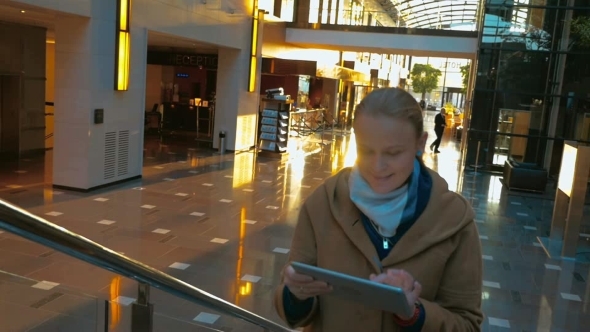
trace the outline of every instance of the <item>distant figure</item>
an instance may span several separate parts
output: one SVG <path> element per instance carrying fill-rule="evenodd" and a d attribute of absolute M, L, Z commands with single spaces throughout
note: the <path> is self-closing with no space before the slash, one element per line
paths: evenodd
<path fill-rule="evenodd" d="M 426 106 L 426 104 L 424 100 L 421 100 L 419 104 L 422 110 L 425 110 Z"/>
<path fill-rule="evenodd" d="M 439 148 L 446 125 L 445 114 L 445 108 L 441 108 L 441 109 L 440 113 L 435 116 L 435 125 L 434 130 L 437 138 L 436 139 L 430 146 L 431 151 L 434 151 L 434 153 L 440 153 Z"/>

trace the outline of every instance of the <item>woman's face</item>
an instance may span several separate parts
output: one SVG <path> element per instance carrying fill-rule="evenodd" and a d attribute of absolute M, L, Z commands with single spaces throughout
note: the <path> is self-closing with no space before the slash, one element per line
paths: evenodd
<path fill-rule="evenodd" d="M 383 116 L 376 116 L 356 115 L 354 129 L 357 147 L 357 164 L 361 175 L 368 183 L 375 193 L 385 194 L 402 186 L 413 171 L 414 161 L 418 152 L 423 152 L 427 137 L 426 132 L 419 138 L 410 121 Z"/>

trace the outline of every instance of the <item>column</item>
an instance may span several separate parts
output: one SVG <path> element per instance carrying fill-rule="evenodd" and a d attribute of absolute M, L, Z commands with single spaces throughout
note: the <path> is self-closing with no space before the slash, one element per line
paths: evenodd
<path fill-rule="evenodd" d="M 565 12 L 563 23 L 562 34 L 559 43 L 559 51 L 564 53 L 557 54 L 556 68 L 553 80 L 553 95 L 561 95 L 562 91 L 567 55 L 568 48 L 570 47 L 570 37 L 571 23 L 573 15 L 573 10 L 568 8 Z M 547 137 L 555 137 L 560 109 L 561 99 L 560 97 L 553 97 L 552 105 L 549 117 L 549 122 L 547 128 Z M 551 162 L 553 158 L 553 150 L 554 140 L 548 140 L 546 144 L 544 163 L 544 168 L 550 171 L 551 166 Z M 575 0 L 568 0 L 567 6 L 572 8 L 575 4 Z"/>
<path fill-rule="evenodd" d="M 145 81 L 147 42 L 147 30 L 131 26 L 131 50 L 129 87 L 128 91 L 114 91 L 115 57 L 116 1 L 93 1 L 90 18 L 64 16 L 56 18 L 55 71 L 55 139 L 53 170 L 53 186 L 83 191 L 129 179 L 140 177 L 142 173 L 143 151 L 143 124 L 145 104 Z M 98 108 L 103 110 L 103 123 L 95 123 L 95 112 Z"/>
<path fill-rule="evenodd" d="M 309 23 L 310 5 L 310 0 L 300 0 L 296 2 L 295 1 L 296 10 L 295 14 L 295 18 L 294 18 L 296 23 L 305 24 Z M 337 12 L 336 15 L 338 15 Z"/>
<path fill-rule="evenodd" d="M 251 38 L 244 38 L 241 49 L 220 48 L 218 54 L 218 63 L 216 93 L 216 101 L 214 127 L 214 137 L 213 148 L 219 148 L 219 132 L 226 131 L 226 149 L 232 151 L 240 151 L 247 150 L 256 145 L 257 126 L 260 97 L 261 57 L 263 20 L 261 16 L 258 32 L 258 64 L 256 72 L 256 88 L 254 92 L 248 92 L 248 86 L 250 70 L 251 53 Z M 252 21 L 250 19 L 241 23 L 241 29 L 252 29 Z"/>

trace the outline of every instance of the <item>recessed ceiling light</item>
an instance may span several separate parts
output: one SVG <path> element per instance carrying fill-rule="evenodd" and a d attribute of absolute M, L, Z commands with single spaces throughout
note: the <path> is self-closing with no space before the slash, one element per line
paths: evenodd
<path fill-rule="evenodd" d="M 25 10 L 21 10 L 21 13 L 25 13 L 26 11 Z"/>

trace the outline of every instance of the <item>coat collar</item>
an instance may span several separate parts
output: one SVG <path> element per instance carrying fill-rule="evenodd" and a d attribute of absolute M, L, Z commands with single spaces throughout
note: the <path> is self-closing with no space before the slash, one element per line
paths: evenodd
<path fill-rule="evenodd" d="M 348 178 L 351 170 L 347 167 L 327 181 L 325 187 L 329 197 L 331 211 L 337 222 L 353 244 L 363 255 L 371 265 L 376 273 L 380 273 L 383 266 L 393 266 L 413 257 L 428 249 L 433 245 L 455 234 L 469 222 L 473 222 L 474 214 L 467 201 L 459 195 L 449 191 L 447 183 L 434 171 L 428 169 L 433 181 L 432 188 L 428 204 L 413 226 L 408 230 L 382 262 L 379 260 L 377 252 L 362 223 L 360 211 L 349 198 Z"/>
<path fill-rule="evenodd" d="M 334 196 L 330 203 L 337 202 L 338 207 L 332 205 L 332 211 L 338 223 L 355 247 L 362 253 L 373 268 L 376 273 L 381 273 L 382 270 L 380 261 L 376 250 L 373 244 L 365 230 L 361 218 L 361 213 L 351 200 L 349 196 L 348 177 L 350 173 L 350 169 L 346 169 L 338 178 L 334 184 L 335 186 L 332 191 Z M 335 178 L 330 179 L 335 181 Z"/>

